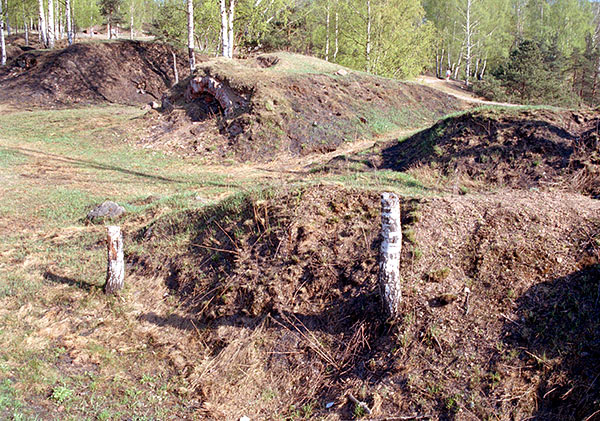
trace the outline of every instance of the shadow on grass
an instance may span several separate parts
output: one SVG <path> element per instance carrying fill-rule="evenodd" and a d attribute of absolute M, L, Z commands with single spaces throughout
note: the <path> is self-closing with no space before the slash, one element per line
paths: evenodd
<path fill-rule="evenodd" d="M 60 155 L 22 147 L 6 147 L 5 149 L 20 153 L 25 156 L 42 156 L 49 160 L 65 163 L 84 168 L 90 168 L 103 171 L 113 171 L 146 179 L 170 183 L 189 184 L 190 180 L 180 179 L 131 170 L 126 168 L 101 163 L 96 161 L 67 157 Z M 203 184 L 209 185 L 215 187 L 230 187 L 230 184 L 207 181 L 203 181 Z"/>
<path fill-rule="evenodd" d="M 537 391 L 538 410 L 533 418 L 539 420 L 585 420 L 600 419 L 600 264 L 591 264 L 564 277 L 534 285 L 517 300 L 519 320 L 505 325 L 506 342 L 509 347 L 523 351 L 521 358 L 532 364 L 542 380 Z"/>
<path fill-rule="evenodd" d="M 76 287 L 89 292 L 90 291 L 102 289 L 103 287 L 95 284 L 67 277 L 53 273 L 49 271 L 46 271 L 43 276 L 44 279 L 58 284 L 62 284 Z"/>

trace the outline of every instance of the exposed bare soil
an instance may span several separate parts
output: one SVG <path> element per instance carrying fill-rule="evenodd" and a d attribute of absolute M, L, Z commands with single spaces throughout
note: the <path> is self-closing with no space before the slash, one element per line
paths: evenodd
<path fill-rule="evenodd" d="M 508 110 L 485 109 L 466 113 L 445 119 L 405 140 L 381 144 L 359 154 L 335 158 L 313 170 L 343 172 L 349 168 L 369 170 L 385 168 L 424 174 L 448 186 L 483 190 L 506 187 L 523 189 L 540 188 L 560 188 L 596 197 L 600 194 L 600 114 L 596 111 L 577 111 L 544 109 Z"/>
<path fill-rule="evenodd" d="M 153 100 L 160 102 L 161 97 L 174 83 L 173 60 L 171 52 L 177 52 L 179 74 L 182 78 L 189 74 L 185 56 L 167 44 L 136 41 L 116 41 L 112 42 L 80 42 L 64 49 L 28 51 L 13 58 L 8 67 L 0 71 L 1 100 L 45 106 L 106 102 L 129 104 L 146 103 Z"/>
<path fill-rule="evenodd" d="M 234 157 L 241 160 L 267 161 L 282 155 L 303 155 L 316 152 L 323 153 L 331 152 L 346 142 L 351 142 L 394 130 L 415 128 L 432 122 L 449 112 L 466 109 L 467 103 L 441 91 L 417 84 L 382 78 L 345 69 L 340 66 L 310 57 L 283 53 L 277 53 L 241 60 L 228 60 L 218 59 L 202 63 L 198 68 L 197 75 L 209 75 L 224 83 L 248 103 L 234 115 L 225 118 L 216 100 L 209 94 L 191 101 L 184 96 L 185 86 L 176 88 L 170 97 L 172 105 L 150 120 L 151 130 L 141 143 L 145 145 L 186 155 L 204 155 L 215 158 Z"/>
<path fill-rule="evenodd" d="M 252 411 L 257 419 L 270 419 L 310 403 L 312 415 L 334 420 L 351 418 L 357 409 L 347 396 L 351 394 L 372 407 L 374 417 L 425 415 L 433 419 L 522 419 L 533 416 L 543 419 L 581 419 L 593 412 L 600 393 L 595 377 L 600 363 L 598 309 L 600 202 L 582 196 L 559 193 L 503 192 L 495 195 L 403 200 L 404 243 L 401 272 L 404 283 L 403 319 L 389 325 L 381 316 L 377 276 L 379 194 L 324 185 L 228 202 L 212 209 L 171 215 L 149 225 L 130 239 L 142 243 L 149 254 L 129 256 L 139 274 L 164 276 L 168 287 L 184 301 L 185 314 L 159 315 L 150 311 L 140 319 L 161 326 L 173 326 L 198 334 L 204 349 L 176 355 L 203 402 L 201 413 L 210 419 L 232 419 Z"/>

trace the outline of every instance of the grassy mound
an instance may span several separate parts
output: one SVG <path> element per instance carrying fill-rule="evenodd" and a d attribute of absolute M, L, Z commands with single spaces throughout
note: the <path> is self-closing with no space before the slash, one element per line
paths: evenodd
<path fill-rule="evenodd" d="M 390 169 L 402 172 L 408 172 L 443 189 L 460 187 L 463 193 L 471 189 L 484 190 L 509 187 L 520 189 L 541 189 L 558 188 L 596 197 L 600 196 L 600 114 L 596 111 L 576 111 L 541 108 L 481 108 L 445 118 L 429 128 L 407 138 L 376 145 L 372 148 L 350 156 L 338 156 L 329 162 L 313 167 L 312 172 L 346 173 L 350 171 L 373 171 L 379 169 Z"/>
<path fill-rule="evenodd" d="M 600 196 L 600 113 L 594 112 L 542 109 L 500 110 L 486 109 L 467 113 L 441 121 L 429 129 L 383 151 L 382 156 L 382 166 L 404 171 L 427 165 L 445 177 L 457 177 L 466 180 L 466 184 L 504 186 L 519 188 L 561 187 L 593 196 Z"/>
<path fill-rule="evenodd" d="M 403 200 L 404 238 L 401 273 L 404 284 L 403 319 L 389 326 L 382 318 L 377 285 L 378 223 L 379 199 L 376 193 L 338 187 L 319 186 L 233 198 L 211 208 L 165 215 L 136 234 L 139 252 L 129 258 L 143 275 L 160 276 L 185 305 L 172 315 L 148 312 L 139 316 L 141 321 L 192 331 L 203 346 L 184 352 L 186 376 L 204 402 L 201 413 L 205 417 L 234 419 L 247 413 L 258 419 L 318 417 L 334 420 L 364 415 L 364 411 L 347 398 L 350 394 L 368 404 L 375 417 L 426 415 L 434 419 L 477 418 L 538 416 L 545 419 L 580 419 L 593 412 L 600 390 L 594 378 L 600 359 L 597 343 L 599 333 L 598 306 L 600 203 L 586 197 L 563 194 L 513 192 L 495 195 Z"/>
<path fill-rule="evenodd" d="M 76 43 L 69 47 L 57 50 L 37 50 L 24 53 L 15 58 L 7 69 L 0 73 L 0 86 L 3 92 L 2 99 L 15 102 L 42 105 L 108 102 L 126 104 L 137 104 L 159 99 L 174 83 L 172 52 L 177 52 L 170 45 L 137 41 L 115 41 L 113 42 L 88 42 Z M 187 59 L 181 54 L 178 60 L 179 74 L 183 76 L 189 73 L 185 65 Z"/>
<path fill-rule="evenodd" d="M 176 108 L 159 119 L 161 130 L 154 130 L 148 141 L 156 142 L 157 137 L 166 141 L 176 134 L 178 138 L 187 137 L 187 150 L 194 154 L 218 151 L 221 156 L 234 155 L 242 159 L 273 159 L 274 154 L 302 154 L 333 151 L 343 143 L 388 132 L 418 127 L 431 122 L 445 114 L 465 108 L 465 103 L 449 95 L 421 85 L 378 77 L 345 69 L 338 65 L 310 57 L 286 53 L 275 53 L 244 60 L 213 59 L 198 66 L 197 75 L 211 75 L 248 100 L 248 105 L 231 118 L 224 118 L 214 98 L 208 96 L 186 103 L 181 89 L 170 97 Z"/>

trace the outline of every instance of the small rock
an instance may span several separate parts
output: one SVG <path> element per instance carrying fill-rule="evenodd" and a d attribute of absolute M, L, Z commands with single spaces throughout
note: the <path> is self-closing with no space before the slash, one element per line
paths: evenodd
<path fill-rule="evenodd" d="M 159 109 L 161 106 L 162 105 L 155 101 L 153 101 L 150 103 L 150 107 L 153 109 Z"/>
<path fill-rule="evenodd" d="M 106 201 L 99 205 L 98 205 L 87 214 L 87 219 L 91 221 L 95 221 L 104 218 L 115 218 L 119 217 L 125 213 L 125 208 L 116 203 L 111 201 Z"/>
<path fill-rule="evenodd" d="M 339 69 L 336 73 L 337 75 L 344 76 L 348 75 L 348 71 L 344 69 Z"/>
<path fill-rule="evenodd" d="M 241 416 L 243 417 L 240 417 L 239 421 L 251 421 L 249 417 L 245 416 Z"/>

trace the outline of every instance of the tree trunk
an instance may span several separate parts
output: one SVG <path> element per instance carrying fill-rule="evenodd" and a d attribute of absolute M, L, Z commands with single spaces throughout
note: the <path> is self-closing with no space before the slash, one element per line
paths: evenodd
<path fill-rule="evenodd" d="M 330 29 L 330 6 L 329 1 L 327 1 L 326 12 L 326 34 L 325 55 L 325 60 L 329 62 L 329 47 L 330 41 L 329 37 Z"/>
<path fill-rule="evenodd" d="M 187 15 L 188 21 L 187 19 L 188 42 L 188 50 L 190 71 L 193 73 L 196 63 L 195 64 L 194 45 L 194 21 L 193 0 L 187 0 Z"/>
<path fill-rule="evenodd" d="M 221 25 L 222 49 L 222 57 L 228 57 L 228 50 L 229 52 L 228 43 L 228 19 L 226 5 L 226 0 L 220 0 Z"/>
<path fill-rule="evenodd" d="M 471 42 L 472 33 L 471 18 L 471 12 L 472 0 L 467 0 L 466 21 L 466 53 L 465 62 L 466 66 L 465 77 L 465 84 L 468 88 L 469 84 L 469 80 L 471 68 L 471 51 L 472 47 Z"/>
<path fill-rule="evenodd" d="M 105 293 L 110 294 L 114 294 L 123 288 L 124 282 L 124 271 L 125 267 L 124 263 L 123 242 L 121 231 L 119 226 L 107 226 L 107 249 L 108 253 L 107 272 L 107 277 L 105 287 Z"/>
<path fill-rule="evenodd" d="M 0 0 L 0 65 L 5 66 L 7 61 L 6 48 L 4 33 L 4 17 L 2 7 L 2 1 Z"/>
<path fill-rule="evenodd" d="M 72 21 L 71 20 L 71 9 L 70 0 L 66 0 L 65 4 L 66 22 L 67 28 L 68 46 L 72 45 L 73 41 Z"/>
<path fill-rule="evenodd" d="M 48 10 L 47 33 L 47 47 L 53 49 L 55 44 L 55 35 L 54 12 L 54 7 L 53 0 L 48 0 L 47 4 L 48 6 Z"/>
<path fill-rule="evenodd" d="M 479 80 L 482 80 L 484 76 L 486 68 L 487 63 L 487 59 L 484 59 L 481 71 L 479 75 Z"/>
<path fill-rule="evenodd" d="M 462 52 L 459 56 L 458 63 L 457 61 L 456 66 L 454 69 L 454 79 L 457 79 L 458 77 L 458 73 L 460 69 L 462 58 Z"/>
<path fill-rule="evenodd" d="M 339 34 L 338 17 L 338 13 L 336 10 L 335 17 L 335 39 L 334 43 L 335 47 L 333 55 L 333 61 L 335 62 L 339 51 L 338 38 Z"/>
<path fill-rule="evenodd" d="M 174 76 L 175 84 L 178 84 L 179 80 L 179 78 L 177 66 L 177 60 L 175 52 L 172 52 L 173 64 Z"/>
<path fill-rule="evenodd" d="M 45 14 L 43 4 L 43 0 L 38 0 L 39 9 L 38 24 L 39 25 L 38 29 L 38 33 L 40 40 L 44 45 L 46 47 L 48 47 L 47 32 L 45 17 Z"/>
<path fill-rule="evenodd" d="M 133 40 L 134 38 L 134 28 L 133 30 L 134 24 L 133 9 L 133 5 L 132 8 L 130 18 L 130 39 Z"/>
<path fill-rule="evenodd" d="M 365 50 L 366 67 L 366 71 L 369 72 L 371 71 L 371 62 L 370 58 L 371 44 L 371 4 L 370 0 L 367 0 L 367 34 Z"/>
<path fill-rule="evenodd" d="M 402 297 L 399 270 L 401 248 L 402 246 L 402 233 L 400 219 L 400 212 L 399 199 L 397 195 L 393 193 L 382 193 L 381 200 L 381 224 L 382 241 L 380 251 L 379 274 L 379 286 L 385 309 L 387 315 L 393 318 L 398 316 L 399 307 Z"/>
<path fill-rule="evenodd" d="M 227 57 L 231 59 L 233 58 L 234 40 L 234 35 L 233 24 L 234 16 L 235 0 L 230 0 L 230 4 L 228 20 L 228 55 Z"/>

